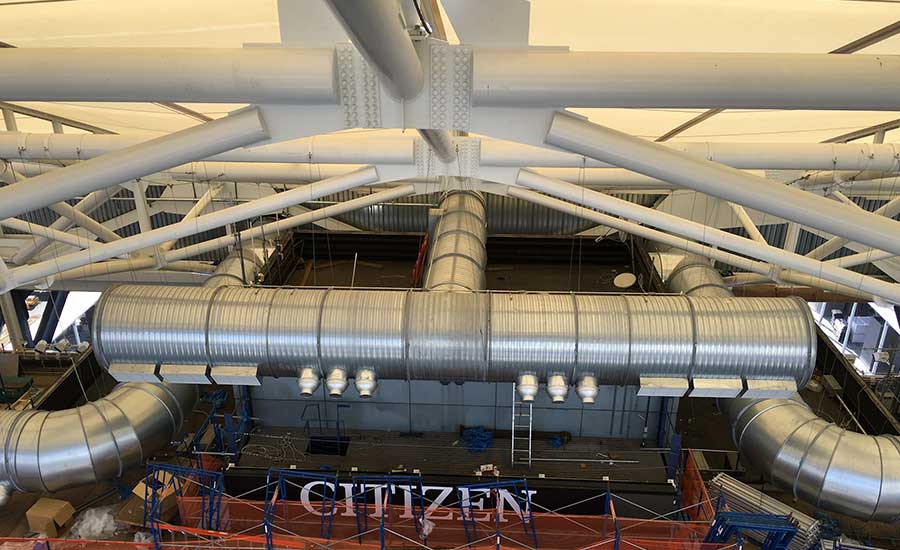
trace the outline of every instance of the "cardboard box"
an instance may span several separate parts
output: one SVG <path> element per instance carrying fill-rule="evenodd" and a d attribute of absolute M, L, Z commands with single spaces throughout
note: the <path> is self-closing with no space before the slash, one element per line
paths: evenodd
<path fill-rule="evenodd" d="M 175 487 L 173 480 L 174 476 L 167 472 L 156 472 L 156 480 L 164 485 L 157 496 L 160 502 L 160 519 L 166 519 L 170 512 L 174 511 L 177 507 L 177 503 Z M 143 501 L 148 493 L 147 492 L 145 480 L 141 480 L 133 489 L 132 493 Z"/>
<path fill-rule="evenodd" d="M 62 500 L 46 498 L 40 498 L 26 513 L 26 517 L 29 527 L 33 532 L 46 534 L 49 538 L 56 538 L 69 526 L 75 514 L 75 509 L 69 502 Z"/>

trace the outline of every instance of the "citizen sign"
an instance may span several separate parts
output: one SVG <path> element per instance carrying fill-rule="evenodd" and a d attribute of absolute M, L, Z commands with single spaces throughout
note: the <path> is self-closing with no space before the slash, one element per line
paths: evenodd
<path fill-rule="evenodd" d="M 521 516 L 521 510 L 515 496 L 508 489 L 475 489 L 459 488 L 462 500 L 470 502 L 476 521 L 487 521 L 491 519 L 489 512 L 478 513 L 479 510 L 485 510 L 485 506 L 491 506 L 491 492 L 497 490 L 497 510 L 501 522 L 509 521 L 504 517 L 504 512 L 508 510 L 516 516 Z M 434 519 L 445 520 L 462 519 L 458 510 L 459 503 L 456 488 L 444 486 L 423 486 L 423 496 L 428 506 L 425 511 L 425 516 Z M 381 517 L 383 503 L 403 505 L 402 518 L 413 518 L 413 496 L 410 485 L 391 485 L 391 495 L 385 494 L 386 485 L 370 484 L 364 487 L 369 501 L 374 503 L 374 511 L 371 517 Z M 319 511 L 310 503 L 320 501 L 327 482 L 318 480 L 309 482 L 302 486 L 300 501 L 310 514 L 319 515 Z M 339 483 L 338 488 L 337 499 L 342 503 L 340 515 L 355 517 L 353 498 L 353 483 Z M 529 489 L 528 496 L 532 497 L 538 491 Z M 333 483 L 327 483 L 329 495 L 333 487 Z M 521 496 L 526 497 L 524 490 Z"/>

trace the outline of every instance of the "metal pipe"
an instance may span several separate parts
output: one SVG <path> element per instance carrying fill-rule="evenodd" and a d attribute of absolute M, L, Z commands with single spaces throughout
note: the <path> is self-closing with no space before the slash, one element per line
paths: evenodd
<path fill-rule="evenodd" d="M 74 206 L 75 209 L 84 213 L 88 214 L 97 208 L 119 190 L 118 186 L 112 187 L 92 192 L 86 196 Z M 12 258 L 12 263 L 18 265 L 22 265 L 26 263 L 43 250 L 50 243 L 50 239 L 46 237 L 39 237 L 30 244 L 17 251 Z M 59 218 L 48 227 L 51 229 L 62 231 L 67 231 L 73 225 L 70 219 L 64 218 Z"/>
<path fill-rule="evenodd" d="M 119 235 L 81 211 L 77 209 L 65 202 L 60 202 L 49 205 L 48 208 L 82 228 L 96 236 L 102 240 L 108 242 L 121 239 Z"/>
<path fill-rule="evenodd" d="M 180 433 L 183 422 L 193 408 L 198 396 L 197 386 L 187 384 L 125 383 L 118 385 L 108 396 L 73 409 L 57 411 L 0 411 L 0 506 L 11 489 L 24 492 L 52 492 L 81 485 L 118 478 L 126 471 L 139 465 L 157 450 L 167 445 Z M 252 276 L 259 262 L 253 262 L 248 266 L 242 262 L 250 261 L 249 254 L 241 254 L 235 258 L 234 254 L 219 265 L 215 275 L 206 282 L 205 289 L 214 293 L 219 286 L 235 284 L 235 270 L 248 268 Z"/>
<path fill-rule="evenodd" d="M 0 294 L 0 314 L 7 328 L 7 332 L 12 348 L 14 352 L 22 352 L 25 348 L 25 339 L 21 322 L 14 303 L 14 298 L 11 292 Z"/>
<path fill-rule="evenodd" d="M 15 490 L 25 492 L 52 492 L 71 487 L 117 478 L 127 470 L 140 464 L 156 450 L 168 444 L 181 430 L 182 422 L 193 406 L 197 397 L 197 387 L 187 385 L 128 383 L 118 386 L 106 397 L 73 409 L 57 411 L 0 411 L 0 440 L 2 447 L 0 454 L 0 484 L 8 484 Z"/>
<path fill-rule="evenodd" d="M 222 184 L 211 184 L 206 191 L 183 217 L 180 221 L 193 219 L 201 215 L 221 190 Z M 179 239 L 173 239 L 162 243 L 159 247 L 159 251 L 164 254 L 173 248 Z"/>
<path fill-rule="evenodd" d="M 161 266 L 155 257 L 144 256 L 143 257 L 96 262 L 77 268 L 61 272 L 49 278 L 44 282 L 48 287 L 57 281 L 88 278 L 103 275 L 151 269 L 163 269 L 173 271 L 185 271 L 201 273 L 207 273 L 211 271 L 209 264 L 198 262 L 171 262 Z"/>
<path fill-rule="evenodd" d="M 414 100 L 424 88 L 425 73 L 415 47 L 408 33 L 400 3 L 395 0 L 327 0 L 327 4 L 360 53 L 379 75 L 381 83 L 394 98 L 405 102 Z M 442 162 L 447 163 L 457 158 L 447 129 L 418 129 L 419 134 Z"/>
<path fill-rule="evenodd" d="M 840 267 L 847 268 L 887 259 L 897 256 L 891 252 L 881 251 L 872 249 L 868 251 L 829 260 L 823 262 Z"/>
<path fill-rule="evenodd" d="M 757 282 L 765 282 L 777 274 L 778 278 L 784 281 L 823 289 L 853 296 L 866 301 L 874 301 L 873 295 L 848 286 L 828 281 L 819 277 L 791 270 L 785 270 L 771 264 L 754 260 L 718 249 L 632 222 L 611 216 L 580 206 L 566 202 L 526 189 L 510 187 L 507 192 L 511 196 L 523 199 L 539 205 L 579 217 L 640 237 L 737 267 L 754 273 L 738 275 L 754 277 Z"/>
<path fill-rule="evenodd" d="M 748 400 L 742 399 L 719 402 L 732 423 L 735 445 L 752 462 L 764 469 L 778 485 L 792 492 L 793 496 L 817 507 L 869 521 L 897 522 L 900 517 L 900 439 L 890 435 L 866 435 L 846 430 L 820 418 L 798 396 L 793 399 Z"/>
<path fill-rule="evenodd" d="M 822 259 L 837 251 L 852 240 L 841 236 L 834 236 L 805 255 L 811 258 Z M 870 214 L 874 216 L 881 216 L 888 221 L 900 212 L 900 196 L 897 196 Z M 898 255 L 893 249 L 872 245 L 874 247 Z M 834 235 L 834 230 L 822 229 Z M 862 210 L 862 209 L 854 204 L 855 209 Z"/>
<path fill-rule="evenodd" d="M 900 172 L 900 149 L 894 144 L 850 143 L 812 143 L 668 142 L 657 146 L 745 170 L 824 170 L 830 173 L 822 176 L 832 182 L 831 170 L 893 172 Z M 220 162 L 289 163 L 307 165 L 301 172 L 306 177 L 320 165 L 354 164 L 358 165 L 385 164 L 415 165 L 415 138 L 410 136 L 357 134 L 352 132 L 324 135 L 227 151 L 191 161 Z M 21 133 L 0 133 L 0 158 L 13 160 L 22 173 L 30 172 L 19 162 L 85 160 L 147 141 L 150 136 L 140 135 Z M 614 169 L 618 167 L 602 161 L 565 151 L 494 139 L 478 138 L 480 142 L 480 163 L 482 167 L 522 167 L 573 168 L 583 172 L 586 181 L 598 176 L 593 169 Z M 217 175 L 219 167 L 192 163 L 177 166 L 171 170 Z M 30 169 L 47 170 L 53 166 L 40 165 Z M 619 169 L 623 176 L 637 177 Z"/>
<path fill-rule="evenodd" d="M 423 129 L 418 130 L 420 135 L 441 162 L 446 163 L 452 162 L 457 158 L 456 150 L 452 142 L 449 132 L 445 130 Z"/>
<path fill-rule="evenodd" d="M 894 303 L 900 303 L 900 285 L 879 280 L 766 245 L 663 212 L 638 205 L 597 192 L 539 175 L 522 169 L 517 180 L 518 184 L 592 208 L 596 208 L 715 246 L 721 246 L 740 253 L 764 260 L 775 266 L 784 266 L 805 274 L 871 293 Z M 510 194 L 515 194 L 514 188 L 510 188 Z"/>
<path fill-rule="evenodd" d="M 253 201 L 145 232 L 113 242 L 100 244 L 91 249 L 12 269 L 9 274 L 13 280 L 6 280 L 6 285 L 18 286 L 26 282 L 38 280 L 56 273 L 172 240 L 216 228 L 335 193 L 377 181 L 377 171 L 370 167 L 346 175 L 328 179 L 312 184 L 262 198 Z"/>
<path fill-rule="evenodd" d="M 316 366 L 321 374 L 341 367 L 350 378 L 361 368 L 372 368 L 384 379 L 516 382 L 522 372 L 530 372 L 545 380 L 550 374 L 562 374 L 572 381 L 591 373 L 599 384 L 640 384 L 642 376 L 680 377 L 686 380 L 711 375 L 741 379 L 791 378 L 802 388 L 813 370 L 815 354 L 814 322 L 805 301 L 773 298 L 717 300 L 690 296 L 671 296 L 448 292 L 403 290 L 232 288 L 221 291 L 199 288 L 121 285 L 105 290 L 95 309 L 93 346 L 103 365 L 135 363 L 151 356 L 163 364 L 236 365 L 258 366 L 260 376 L 298 376 L 305 367 Z"/>
<path fill-rule="evenodd" d="M 432 290 L 458 290 L 475 291 L 484 289 L 485 269 L 487 260 L 486 245 L 487 235 L 485 205 L 484 199 L 479 192 L 472 191 L 452 191 L 441 200 L 438 206 L 441 213 L 431 240 L 428 267 L 423 287 Z"/>
<path fill-rule="evenodd" d="M 0 96 L 6 101 L 81 101 L 230 103 L 249 104 L 336 104 L 338 100 L 334 87 L 333 49 L 252 48 L 8 48 L 0 51 L 0 80 L 3 84 Z"/>
<path fill-rule="evenodd" d="M 870 436 L 845 430 L 816 416 L 798 394 L 789 399 L 742 399 L 720 400 L 720 406 L 732 422 L 734 441 L 740 452 L 770 475 L 777 484 L 793 492 L 794 497 L 801 499 L 816 507 L 867 520 L 895 522 L 900 518 L 900 440 L 893 436 Z M 716 284 L 705 288 L 720 288 L 724 284 L 718 273 L 709 265 L 705 277 Z M 669 280 L 670 289 L 677 291 L 683 290 L 684 279 Z M 704 294 L 701 289 L 693 295 Z"/>
<path fill-rule="evenodd" d="M 900 222 L 859 210 L 852 209 L 828 199 L 792 188 L 768 179 L 757 177 L 717 163 L 698 159 L 676 152 L 664 146 L 595 124 L 569 114 L 557 113 L 554 117 L 546 138 L 547 143 L 678 185 L 809 226 L 840 235 L 870 246 L 900 254 Z"/>
<path fill-rule="evenodd" d="M 754 222 L 746 211 L 743 206 L 731 202 L 727 202 L 737 217 L 741 225 L 747 233 L 750 239 L 763 244 L 767 244 L 765 239 Z"/>
<path fill-rule="evenodd" d="M 900 110 L 900 61 L 897 56 L 804 54 L 658 53 L 475 50 L 473 97 L 474 106 L 673 108 L 704 108 Z M 0 79 L 4 84 L 0 99 L 30 101 L 214 102 L 261 104 L 335 104 L 333 49 L 260 48 L 9 48 L 0 50 Z M 366 3 L 362 1 L 335 3 L 348 5 L 347 11 Z M 859 85 L 849 89 L 842 84 L 853 81 Z M 402 26 L 397 20 L 384 21 L 392 26 Z M 139 75 L 132 68 L 141 67 Z"/>
<path fill-rule="evenodd" d="M 49 227 L 38 224 L 32 223 L 16 218 L 8 218 L 0 221 L 0 225 L 25 233 L 43 237 L 60 242 L 82 249 L 89 249 L 100 245 L 97 242 L 74 234 L 56 230 Z"/>
<path fill-rule="evenodd" d="M 0 189 L 0 219 L 10 217 L 79 195 L 148 175 L 173 166 L 246 145 L 265 139 L 268 135 L 258 109 L 245 110 L 211 122 L 192 127 L 95 158 L 43 174 Z M 53 134 L 59 137 L 66 134 Z"/>
<path fill-rule="evenodd" d="M 18 130 L 17 122 L 15 117 L 15 113 L 8 109 L 4 108 L 0 110 L 2 113 L 6 130 L 9 132 L 17 132 Z"/>
<path fill-rule="evenodd" d="M 327 0 L 327 4 L 358 50 L 370 65 L 379 73 L 382 83 L 396 99 L 412 99 L 418 95 L 424 84 L 424 73 L 421 63 L 407 31 L 399 3 L 395 0 Z"/>
<path fill-rule="evenodd" d="M 245 242 L 270 237 L 288 229 L 304 225 L 370 206 L 385 201 L 415 194 L 415 187 L 411 185 L 405 185 L 366 195 L 340 203 L 328 206 L 240 232 L 239 238 L 241 242 Z M 169 251 L 165 255 L 165 260 L 169 262 L 194 256 L 228 246 L 235 243 L 235 236 L 225 236 Z"/>
<path fill-rule="evenodd" d="M 472 100 L 475 107 L 584 108 L 702 108 L 868 110 L 897 110 L 900 104 L 900 56 L 748 53 L 642 53 L 604 52 L 475 50 Z M 845 82 L 853 82 L 863 89 L 846 89 Z"/>

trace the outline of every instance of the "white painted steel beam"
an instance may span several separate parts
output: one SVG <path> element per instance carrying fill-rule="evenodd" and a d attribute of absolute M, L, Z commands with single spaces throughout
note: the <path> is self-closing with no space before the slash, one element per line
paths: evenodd
<path fill-rule="evenodd" d="M 837 236 L 828 240 L 805 255 L 811 258 L 818 259 L 822 259 L 839 250 L 853 240 L 859 239 L 849 239 L 842 236 Z M 900 213 L 900 195 L 874 211 L 869 215 L 882 216 L 887 220 Z M 834 234 L 840 233 L 826 228 L 819 227 L 818 228 L 829 233 Z M 900 233 L 893 233 L 892 237 L 900 241 Z M 853 206 L 847 206 L 861 211 L 863 210 L 852 202 Z M 895 255 L 899 255 L 893 250 L 888 250 Z"/>
<path fill-rule="evenodd" d="M 1 109 L 5 126 L 7 131 L 12 132 L 17 132 L 18 128 L 17 123 L 14 112 L 5 108 Z"/>
<path fill-rule="evenodd" d="M 424 86 L 424 72 L 403 20 L 399 2 L 395 0 L 326 0 L 327 4 L 358 50 L 370 65 L 378 72 L 385 87 L 397 99 L 411 99 L 417 96 Z"/>
<path fill-rule="evenodd" d="M 646 53 L 495 50 L 476 48 L 474 55 L 473 105 L 482 106 L 556 108 L 560 107 L 737 108 L 884 110 L 900 110 L 900 56 L 804 54 Z M 0 50 L 0 99 L 35 101 L 92 101 L 205 102 L 317 105 L 337 103 L 332 49 L 271 48 L 9 48 Z"/>
<path fill-rule="evenodd" d="M 76 204 L 73 208 L 83 213 L 88 214 L 99 206 L 119 190 L 118 186 L 112 187 L 92 192 Z M 28 262 L 50 244 L 50 239 L 46 237 L 38 237 L 34 242 L 24 247 L 15 254 L 12 259 L 12 263 L 18 265 L 22 265 Z M 52 229 L 65 232 L 73 225 L 70 219 L 64 218 L 60 218 L 48 227 Z"/>
<path fill-rule="evenodd" d="M 0 312 L 2 314 L 13 351 L 19 352 L 25 350 L 25 344 L 24 337 L 15 308 L 12 295 L 7 292 L 0 295 Z M 2 351 L 2 346 L 0 346 L 0 351 Z"/>
<path fill-rule="evenodd" d="M 826 261 L 824 263 L 846 268 L 862 265 L 867 263 L 871 263 L 895 257 L 894 253 L 876 250 L 870 250 L 866 252 L 862 252 Z"/>
<path fill-rule="evenodd" d="M 567 113 L 556 113 L 546 139 L 547 143 L 646 175 L 780 217 L 843 236 L 870 246 L 900 254 L 900 223 L 887 218 L 851 208 L 828 199 L 799 190 L 768 179 L 754 176 L 724 165 L 692 157 L 658 144 L 592 123 Z"/>
<path fill-rule="evenodd" d="M 9 218 L 4 220 L 0 220 L 0 225 L 25 233 L 50 239 L 82 249 L 86 249 L 98 246 L 97 242 L 69 233 L 38 224 L 32 223 L 16 218 Z"/>
<path fill-rule="evenodd" d="M 848 143 L 740 143 L 678 142 L 657 145 L 692 156 L 747 170 L 830 170 L 900 172 L 900 144 Z M 415 165 L 415 137 L 350 132 L 323 135 L 252 147 L 241 148 L 209 156 L 205 161 L 269 163 L 380 165 L 384 164 Z M 59 161 L 91 159 L 103 154 L 139 144 L 150 138 L 144 135 L 5 133 L 0 131 L 0 158 L 16 161 Z M 451 138 L 455 140 L 480 139 L 480 165 L 487 167 L 547 167 L 583 170 L 586 178 L 600 177 L 596 168 L 618 168 L 608 163 L 565 151 L 488 138 Z M 188 166 L 177 166 L 176 171 L 189 170 Z M 22 173 L 28 173 L 28 169 L 20 167 Z M 208 173 L 216 172 L 213 166 Z"/>
<path fill-rule="evenodd" d="M 93 234 L 102 240 L 108 242 L 120 239 L 120 236 L 86 214 L 65 202 L 62 201 L 48 206 L 48 208 L 82 228 Z"/>
<path fill-rule="evenodd" d="M 476 50 L 474 56 L 474 83 L 472 101 L 475 106 L 551 108 L 567 107 L 672 108 L 828 109 L 841 110 L 897 110 L 900 105 L 900 56 L 748 53 L 637 53 L 601 52 Z"/>
<path fill-rule="evenodd" d="M 285 230 L 319 221 L 376 204 L 415 194 L 415 187 L 411 185 L 402 185 L 342 202 L 266 224 L 240 232 L 240 241 L 242 242 L 274 236 Z M 165 254 L 166 263 L 195 256 L 235 244 L 235 238 L 231 236 L 225 236 L 170 251 Z"/>
<path fill-rule="evenodd" d="M 742 206 L 728 201 L 728 204 L 737 217 L 741 225 L 745 230 L 750 238 L 755 241 L 766 244 L 766 241 L 756 225 Z"/>
<path fill-rule="evenodd" d="M 636 236 L 725 263 L 759 275 L 766 281 L 776 272 L 780 280 L 859 297 L 870 300 L 872 295 L 857 289 L 791 270 L 782 270 L 768 263 L 754 260 L 642 225 L 561 200 L 526 189 L 511 186 L 508 190 L 508 195 L 526 200 L 533 203 L 578 217 Z"/>
<path fill-rule="evenodd" d="M 37 176 L 0 189 L 0 218 L 7 218 L 76 196 L 150 174 L 194 160 L 253 143 L 268 137 L 259 110 L 247 109 L 214 121 L 202 124 L 98 157 Z M 60 137 L 66 134 L 53 134 Z"/>
<path fill-rule="evenodd" d="M 91 249 L 12 269 L 9 273 L 13 279 L 4 281 L 3 288 L 11 288 L 64 271 L 138 250 L 213 229 L 336 193 L 377 181 L 378 175 L 374 168 L 370 167 L 345 175 L 336 177 L 200 216 L 129 237 L 114 242 L 101 244 Z"/>
<path fill-rule="evenodd" d="M 414 100 L 423 90 L 425 79 L 425 73 L 417 51 L 408 33 L 400 3 L 395 0 L 326 0 L 327 4 L 360 53 L 379 75 L 381 82 L 393 97 L 404 102 Z M 451 162 L 456 156 L 448 129 L 420 129 L 417 131 L 442 162 Z"/>
<path fill-rule="evenodd" d="M 202 196 L 197 201 L 187 213 L 182 217 L 181 222 L 195 218 L 202 214 L 216 196 L 222 189 L 222 184 L 212 184 Z M 159 250 L 163 253 L 167 252 L 173 248 L 179 239 L 173 239 L 163 243 L 159 246 Z"/>
<path fill-rule="evenodd" d="M 627 218 L 715 246 L 721 247 L 765 261 L 773 265 L 790 268 L 800 272 L 871 293 L 896 304 L 900 304 L 900 285 L 886 282 L 760 243 L 714 228 L 587 189 L 537 174 L 523 169 L 516 180 L 519 185 L 536 190 L 589 207 Z"/>
<path fill-rule="evenodd" d="M 337 98 L 333 83 L 333 49 L 249 48 L 21 48 L 0 50 L 0 99 L 31 101 L 94 101 L 288 104 L 336 104 Z"/>

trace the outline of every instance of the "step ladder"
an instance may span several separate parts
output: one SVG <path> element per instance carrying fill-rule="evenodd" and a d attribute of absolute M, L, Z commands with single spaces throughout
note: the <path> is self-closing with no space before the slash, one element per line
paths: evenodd
<path fill-rule="evenodd" d="M 527 464 L 530 469 L 532 463 L 532 441 L 533 419 L 533 406 L 532 402 L 524 402 L 520 400 L 514 384 L 513 386 L 513 394 L 511 428 L 511 462 L 513 465 L 520 464 Z"/>

